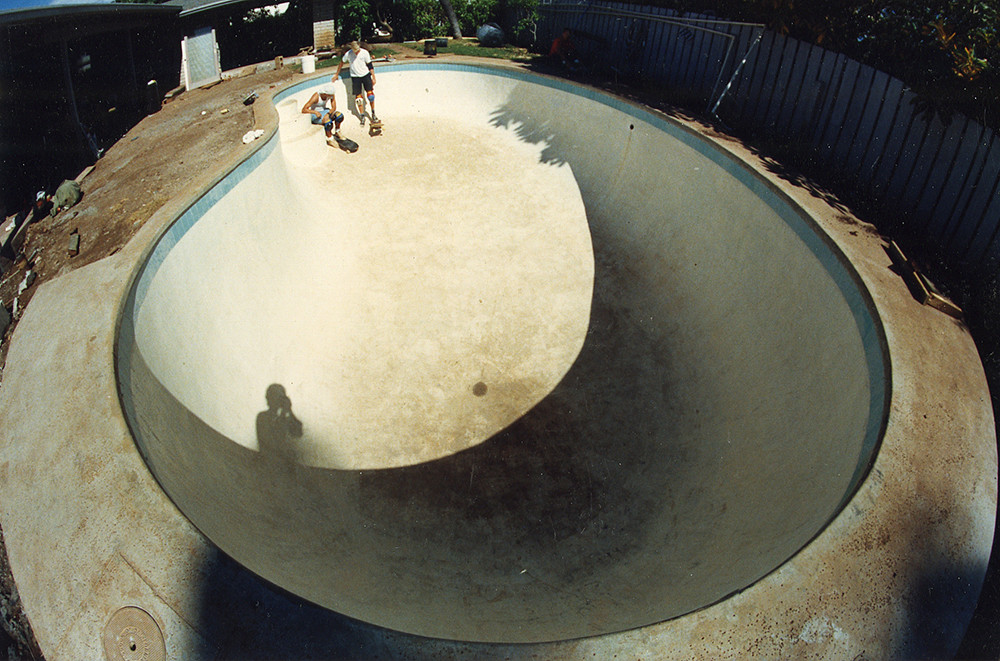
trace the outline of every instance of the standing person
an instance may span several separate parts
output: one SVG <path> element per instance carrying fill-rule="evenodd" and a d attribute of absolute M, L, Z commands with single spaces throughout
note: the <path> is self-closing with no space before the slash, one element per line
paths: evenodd
<path fill-rule="evenodd" d="M 345 62 L 349 65 L 349 73 L 352 80 L 353 90 L 355 97 L 355 104 L 359 113 L 362 126 L 365 121 L 365 112 L 363 91 L 367 93 L 367 97 L 371 112 L 372 122 L 377 123 L 379 119 L 375 113 L 375 102 L 374 87 L 375 81 L 374 66 L 369 52 L 365 49 L 355 40 L 350 43 L 350 49 L 343 55 L 332 80 L 337 81 Z"/>
<path fill-rule="evenodd" d="M 342 138 L 340 131 L 340 126 L 344 118 L 343 114 L 336 109 L 336 101 L 334 95 L 335 89 L 333 83 L 334 77 L 330 83 L 325 84 L 308 99 L 300 111 L 304 114 L 312 114 L 311 123 L 315 125 L 323 124 L 328 144 L 332 146 L 338 146 L 336 141 Z"/>

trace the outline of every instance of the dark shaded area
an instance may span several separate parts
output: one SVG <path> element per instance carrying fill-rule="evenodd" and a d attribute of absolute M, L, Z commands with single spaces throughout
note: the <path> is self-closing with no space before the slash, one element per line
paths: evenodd
<path fill-rule="evenodd" d="M 773 157 L 759 148 L 750 148 L 753 153 L 762 160 L 767 170 L 778 177 L 794 186 L 805 190 L 831 207 L 846 214 L 849 210 L 836 194 L 815 178 L 806 174 L 794 167 L 789 166 Z"/>
<path fill-rule="evenodd" d="M 1000 413 L 1000 274 L 994 272 L 969 275 L 928 256 L 924 251 L 916 255 L 919 263 L 931 277 L 937 286 L 945 290 L 963 309 L 965 322 L 976 342 L 984 367 L 995 417 Z M 995 533 L 989 563 L 977 606 L 956 658 L 968 661 L 1000 658 L 1000 536 Z M 1000 506 L 995 516 L 1000 517 Z"/>
<path fill-rule="evenodd" d="M 40 661 L 42 658 L 40 653 L 35 654 L 27 647 L 9 636 L 6 631 L 0 628 L 0 660 L 7 661 Z"/>
<path fill-rule="evenodd" d="M 302 661 L 362 661 L 385 658 L 385 648 L 377 629 L 302 600 L 264 581 L 244 568 L 221 551 L 216 550 L 204 561 L 203 572 L 206 577 L 201 594 L 201 608 L 204 615 L 197 624 L 201 644 L 193 659 L 233 659 L 279 661 L 294 659 Z M 234 621 L 243 622 L 245 626 L 232 627 Z M 225 612 L 225 617 L 213 616 Z"/>
<path fill-rule="evenodd" d="M 962 630 L 970 615 L 978 589 L 983 567 L 968 568 L 965 572 L 955 567 L 943 567 L 939 570 L 926 573 L 913 588 L 914 598 L 901 606 L 908 617 L 906 633 L 901 644 L 892 657 L 906 660 L 940 659 L 949 658 L 951 651 L 945 643 L 952 640 L 954 633 Z M 966 640 L 955 659 L 997 658 L 987 654 L 985 649 L 979 651 L 985 654 L 981 656 L 969 649 L 971 640 Z"/>
<path fill-rule="evenodd" d="M 995 536 L 991 554 L 991 561 L 987 568 L 985 579 L 979 597 L 976 609 L 969 624 L 964 638 L 954 658 L 965 661 L 974 661 L 1000 658 L 1000 571 L 997 560 L 1000 556 L 1000 547 Z"/>
<path fill-rule="evenodd" d="M 21 603 L 18 591 L 14 581 L 3 537 L 2 531 L 0 531 L 0 590 L 0 613 L 2 617 L 0 624 L 0 659 L 7 659 L 11 661 L 32 661 L 43 658 Z"/>
<path fill-rule="evenodd" d="M 864 0 L 844 0 L 821 3 L 799 3 L 788 0 L 641 0 L 635 4 L 641 7 L 665 7 L 684 14 L 703 12 L 721 19 L 762 23 L 772 31 L 849 56 L 901 79 L 920 96 L 920 112 L 949 118 L 957 112 L 980 118 L 989 126 L 1000 127 L 1000 117 L 993 108 L 1000 82 L 997 72 L 997 60 L 1000 54 L 996 39 L 997 10 L 991 5 L 973 2 L 910 2 L 906 0 L 887 0 L 875 9 Z"/>
<path fill-rule="evenodd" d="M 0 192 L 0 206 L 9 214 L 21 210 L 33 201 L 36 190 L 52 192 L 63 179 L 72 179 L 85 167 L 91 164 L 144 116 L 159 109 L 163 94 L 177 86 L 180 66 L 180 32 L 176 7 L 109 6 L 84 10 L 41 10 L 0 14 L 0 181 L 5 182 Z"/>

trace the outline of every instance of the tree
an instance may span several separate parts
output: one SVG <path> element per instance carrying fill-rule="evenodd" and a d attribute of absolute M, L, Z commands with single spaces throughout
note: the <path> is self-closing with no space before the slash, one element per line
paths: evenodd
<path fill-rule="evenodd" d="M 453 37 L 457 39 L 462 39 L 462 31 L 457 16 L 450 0 L 440 0 L 441 5 L 447 17 L 451 27 Z"/>
<path fill-rule="evenodd" d="M 354 39 L 363 39 L 369 36 L 370 27 L 374 22 L 371 3 L 366 0 L 346 0 L 338 4 L 338 11 L 337 20 L 339 36 L 342 42 Z"/>

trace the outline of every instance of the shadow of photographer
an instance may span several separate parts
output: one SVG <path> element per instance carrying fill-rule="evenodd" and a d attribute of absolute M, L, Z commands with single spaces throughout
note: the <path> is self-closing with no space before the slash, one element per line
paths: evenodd
<path fill-rule="evenodd" d="M 266 457 L 289 459 L 294 457 L 294 446 L 292 439 L 302 438 L 303 424 L 292 411 L 292 404 L 283 386 L 279 384 L 272 384 L 267 387 L 265 394 L 267 409 L 258 413 L 256 420 L 256 431 L 259 450 Z"/>

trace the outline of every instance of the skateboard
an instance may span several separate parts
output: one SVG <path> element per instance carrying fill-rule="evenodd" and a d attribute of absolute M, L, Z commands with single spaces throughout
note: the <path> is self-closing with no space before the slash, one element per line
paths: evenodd
<path fill-rule="evenodd" d="M 335 133 L 332 139 L 336 141 L 336 145 L 341 149 L 349 153 L 353 153 L 357 151 L 360 146 L 355 142 L 347 138 L 338 137 Z"/>
<path fill-rule="evenodd" d="M 377 136 L 382 134 L 383 123 L 381 119 L 377 120 L 372 120 L 369 125 L 369 136 Z"/>

